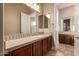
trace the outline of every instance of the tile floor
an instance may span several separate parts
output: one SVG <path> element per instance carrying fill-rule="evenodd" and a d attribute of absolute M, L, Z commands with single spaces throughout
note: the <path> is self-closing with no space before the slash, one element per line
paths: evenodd
<path fill-rule="evenodd" d="M 64 44 L 60 44 L 59 47 L 59 49 L 57 50 L 52 50 L 47 53 L 46 56 L 74 56 L 74 46 Z"/>

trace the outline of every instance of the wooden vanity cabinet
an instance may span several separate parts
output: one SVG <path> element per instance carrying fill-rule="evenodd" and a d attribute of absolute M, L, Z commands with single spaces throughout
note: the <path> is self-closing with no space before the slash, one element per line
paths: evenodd
<path fill-rule="evenodd" d="M 43 47 L 42 44 L 42 40 L 41 40 L 39 41 L 38 41 L 34 43 L 33 44 L 33 56 L 42 56 L 43 55 L 42 52 Z"/>
<path fill-rule="evenodd" d="M 13 51 L 12 51 L 5 55 L 6 56 L 42 56 L 46 54 L 52 47 L 52 36 L 48 36 L 50 37 L 42 38 L 38 41 L 34 42 L 31 44 L 25 46 L 17 49 Z"/>
<path fill-rule="evenodd" d="M 59 34 L 59 42 L 65 44 L 71 45 L 74 46 L 74 36 L 72 35 L 63 34 Z"/>

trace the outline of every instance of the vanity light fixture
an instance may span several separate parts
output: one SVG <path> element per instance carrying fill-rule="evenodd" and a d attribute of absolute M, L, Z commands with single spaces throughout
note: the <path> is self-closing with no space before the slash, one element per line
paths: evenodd
<path fill-rule="evenodd" d="M 39 12 L 40 12 L 39 9 L 39 4 L 35 3 L 23 3 L 35 10 Z"/>

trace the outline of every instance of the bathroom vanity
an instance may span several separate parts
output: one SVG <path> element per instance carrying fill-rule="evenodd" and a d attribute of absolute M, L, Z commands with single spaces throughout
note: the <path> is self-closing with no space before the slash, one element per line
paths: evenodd
<path fill-rule="evenodd" d="M 5 41 L 5 55 L 8 56 L 42 56 L 46 54 L 52 47 L 52 42 L 53 38 L 51 34 L 41 34 L 43 35 L 32 36 L 18 39 Z"/>
<path fill-rule="evenodd" d="M 74 34 L 69 32 L 62 32 L 64 33 L 59 33 L 59 42 L 65 44 L 71 45 L 74 46 Z"/>

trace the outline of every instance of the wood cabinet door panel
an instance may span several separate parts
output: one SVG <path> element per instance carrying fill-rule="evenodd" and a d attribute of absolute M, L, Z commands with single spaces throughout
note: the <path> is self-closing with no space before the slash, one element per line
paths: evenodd
<path fill-rule="evenodd" d="M 42 56 L 42 39 L 41 41 L 35 42 L 33 45 L 33 55 L 36 56 Z"/>
<path fill-rule="evenodd" d="M 72 36 L 71 41 L 71 45 L 74 46 L 74 36 Z"/>
<path fill-rule="evenodd" d="M 14 56 L 32 56 L 32 45 L 27 45 L 27 46 L 14 50 L 13 53 Z"/>
<path fill-rule="evenodd" d="M 47 38 L 47 46 L 48 52 L 52 47 L 52 36 L 51 36 Z"/>
<path fill-rule="evenodd" d="M 28 56 L 32 56 L 33 52 L 32 51 L 32 44 L 28 45 L 25 47 L 26 51 L 25 55 Z"/>
<path fill-rule="evenodd" d="M 43 39 L 43 55 L 45 55 L 46 54 L 48 50 L 47 49 L 47 38 Z"/>
<path fill-rule="evenodd" d="M 61 43 L 65 43 L 65 35 L 63 34 L 59 34 L 59 42 Z"/>
<path fill-rule="evenodd" d="M 25 56 L 25 52 L 26 52 L 24 47 L 17 49 L 13 51 L 13 55 L 16 56 Z"/>
<path fill-rule="evenodd" d="M 62 36 L 63 35 L 59 34 L 59 42 L 62 43 Z"/>
<path fill-rule="evenodd" d="M 72 38 L 70 36 L 66 35 L 65 36 L 65 44 L 71 44 L 71 42 Z"/>
<path fill-rule="evenodd" d="M 53 37 L 52 36 L 48 37 L 50 38 L 50 50 L 52 47 L 53 41 Z"/>
<path fill-rule="evenodd" d="M 48 52 L 50 50 L 51 46 L 51 40 L 49 36 L 47 39 L 47 46 Z"/>

